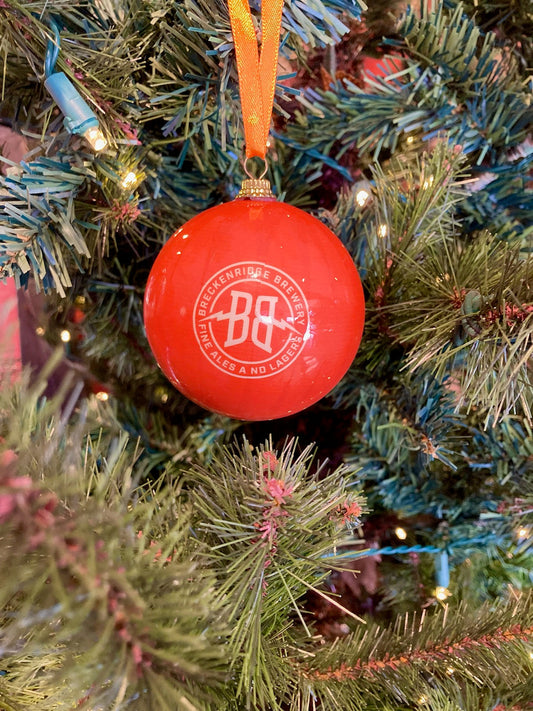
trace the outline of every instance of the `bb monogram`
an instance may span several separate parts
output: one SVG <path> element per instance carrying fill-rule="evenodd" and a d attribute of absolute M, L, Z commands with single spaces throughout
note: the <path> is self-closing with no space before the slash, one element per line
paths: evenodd
<path fill-rule="evenodd" d="M 196 301 L 193 317 L 194 332 L 203 354 L 216 367 L 237 377 L 245 378 L 268 377 L 286 368 L 297 358 L 309 336 L 309 318 L 307 302 L 300 286 L 284 272 L 272 266 L 257 262 L 243 262 L 229 265 L 212 276 L 204 285 Z"/>

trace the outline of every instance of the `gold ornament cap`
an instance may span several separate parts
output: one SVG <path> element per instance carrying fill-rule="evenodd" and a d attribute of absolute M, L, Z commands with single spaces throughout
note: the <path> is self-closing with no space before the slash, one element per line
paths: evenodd
<path fill-rule="evenodd" d="M 239 198 L 274 198 L 274 195 L 272 191 L 270 181 L 262 178 L 251 178 L 243 180 L 240 191 L 236 197 Z"/>

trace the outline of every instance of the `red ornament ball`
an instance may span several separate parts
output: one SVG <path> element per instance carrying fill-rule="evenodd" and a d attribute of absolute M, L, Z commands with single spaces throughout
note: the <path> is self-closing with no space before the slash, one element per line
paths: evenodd
<path fill-rule="evenodd" d="M 364 323 L 364 294 L 354 262 L 338 238 L 320 221 L 301 210 L 270 198 L 244 198 L 214 207 L 193 218 L 173 234 L 156 259 L 148 279 L 144 304 L 145 331 L 158 364 L 175 387 L 191 400 L 212 411 L 243 420 L 269 420 L 293 414 L 317 402 L 335 386 L 349 368 L 361 340 Z"/>

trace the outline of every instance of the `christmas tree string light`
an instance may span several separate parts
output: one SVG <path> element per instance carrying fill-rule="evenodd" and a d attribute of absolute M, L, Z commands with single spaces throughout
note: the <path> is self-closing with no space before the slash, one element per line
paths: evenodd
<path fill-rule="evenodd" d="M 372 548 L 354 551 L 349 551 L 340 554 L 336 553 L 336 557 L 350 560 L 374 556 L 393 555 L 403 555 L 411 553 L 427 553 L 435 555 L 435 576 L 436 586 L 434 590 L 435 597 L 441 602 L 446 600 L 451 594 L 449 590 L 450 579 L 449 560 L 449 556 L 447 551 L 435 546 L 429 545 L 425 546 L 419 545 L 407 546 L 386 546 L 379 548 Z M 402 535 L 406 534 L 405 529 L 399 528 L 395 530 L 396 535 L 403 540 Z M 398 530 L 402 532 L 401 536 L 398 536 Z M 328 554 L 326 558 L 331 557 Z"/>
<path fill-rule="evenodd" d="M 522 526 L 517 530 L 516 534 L 518 541 L 521 542 L 525 541 L 529 536 L 529 531 L 528 527 Z"/>
<path fill-rule="evenodd" d="M 450 594 L 448 587 L 450 582 L 449 561 L 447 550 L 443 550 L 436 556 L 435 571 L 436 581 L 437 585 L 435 591 L 435 597 L 441 601 L 445 601 Z"/>
<path fill-rule="evenodd" d="M 126 189 L 134 187 L 138 181 L 138 177 L 135 172 L 129 171 L 123 178 L 121 182 L 121 186 Z"/>
<path fill-rule="evenodd" d="M 370 197 L 370 193 L 366 190 L 362 188 L 358 190 L 355 196 L 357 204 L 361 207 L 364 207 L 368 201 Z"/>
<path fill-rule="evenodd" d="M 395 530 L 395 535 L 401 540 L 405 540 L 407 537 L 407 533 L 404 528 L 398 526 Z"/>
<path fill-rule="evenodd" d="M 50 22 L 54 35 L 54 40 L 48 41 L 45 59 L 45 86 L 65 116 L 64 123 L 65 128 L 72 134 L 81 134 L 96 152 L 102 151 L 108 144 L 99 126 L 99 122 L 95 114 L 67 76 L 62 72 L 54 72 L 60 48 L 60 38 L 59 31 L 55 23 Z"/>

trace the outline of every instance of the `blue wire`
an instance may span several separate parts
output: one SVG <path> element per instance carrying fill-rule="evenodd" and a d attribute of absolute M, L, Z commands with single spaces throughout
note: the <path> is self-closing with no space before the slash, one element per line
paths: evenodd
<path fill-rule="evenodd" d="M 45 74 L 47 78 L 53 74 L 54 72 L 60 49 L 60 39 L 59 28 L 53 20 L 50 20 L 50 26 L 54 34 L 54 40 L 48 39 L 45 59 Z"/>
<path fill-rule="evenodd" d="M 451 550 L 458 548 L 467 548 L 472 545 L 482 543 L 486 544 L 499 537 L 489 533 L 484 535 L 469 539 L 465 538 L 450 543 L 445 548 L 428 545 L 428 546 L 417 545 L 411 546 L 388 546 L 380 548 L 371 548 L 359 551 L 348 551 L 339 555 L 329 554 L 324 557 L 338 557 L 354 559 L 379 555 L 391 555 L 413 553 L 431 553 L 436 554 Z"/>
<path fill-rule="evenodd" d="M 345 553 L 337 554 L 329 554 L 325 557 L 338 557 L 354 559 L 373 556 L 376 555 L 390 555 L 412 553 L 437 553 L 442 552 L 442 549 L 434 546 L 426 546 L 416 545 L 414 546 L 403 546 L 393 547 L 389 546 L 376 549 L 367 549 L 360 551 L 349 551 Z"/>

